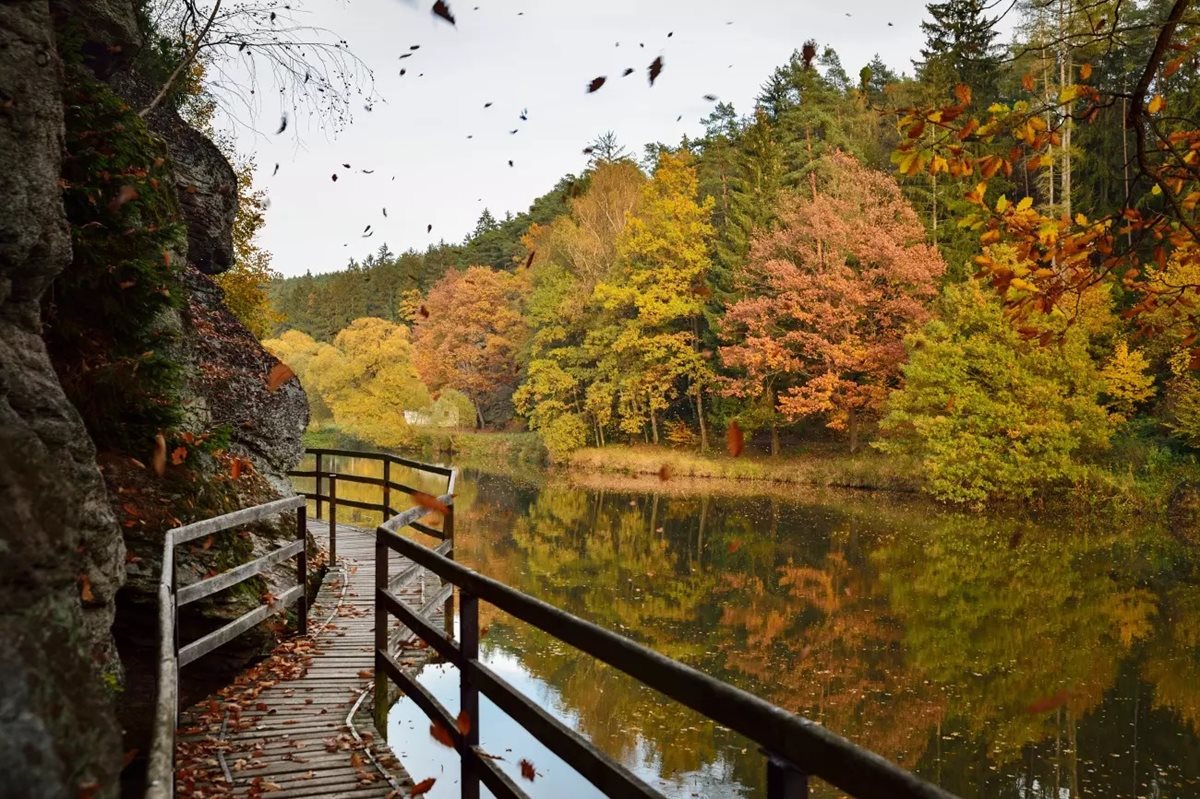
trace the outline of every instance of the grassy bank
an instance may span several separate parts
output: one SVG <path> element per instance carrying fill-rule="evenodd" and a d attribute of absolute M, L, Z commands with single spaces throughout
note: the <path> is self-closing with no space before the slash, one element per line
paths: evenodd
<path fill-rule="evenodd" d="M 747 481 L 813 486 L 912 492 L 919 489 L 915 464 L 905 459 L 868 450 L 853 454 L 830 447 L 813 447 L 804 451 L 774 458 L 767 456 L 746 456 L 735 458 L 716 453 L 705 454 L 644 445 L 640 446 L 614 446 L 582 449 L 572 454 L 566 467 L 573 470 L 630 475 L 659 475 L 665 466 L 669 477 Z"/>

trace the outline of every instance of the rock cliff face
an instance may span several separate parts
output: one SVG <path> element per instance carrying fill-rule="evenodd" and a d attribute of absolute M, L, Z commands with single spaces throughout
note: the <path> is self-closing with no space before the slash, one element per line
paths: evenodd
<path fill-rule="evenodd" d="M 0 797 L 116 797 L 123 752 L 145 743 L 122 741 L 115 704 L 123 709 L 121 721 L 129 730 L 146 727 L 138 712 L 154 695 L 152 668 L 157 611 L 149 593 L 157 577 L 162 535 L 186 509 L 168 506 L 162 517 L 130 521 L 123 490 L 158 480 L 128 454 L 105 452 L 98 457 L 85 420 L 68 399 L 43 339 L 42 305 L 56 278 L 73 264 L 70 228 L 60 183 L 64 165 L 64 55 L 82 63 L 136 108 L 151 89 L 129 67 L 141 39 L 132 0 L 9 0 L 0 7 L 0 328 L 0 587 Z M 253 473 L 231 484 L 228 471 L 193 469 L 184 494 L 220 495 L 220 502 L 246 505 L 291 492 L 285 473 L 299 458 L 308 405 L 296 380 L 269 392 L 265 379 L 275 361 L 223 306 L 220 291 L 205 275 L 221 272 L 232 264 L 231 228 L 236 200 L 236 177 L 216 147 L 165 107 L 148 116 L 149 127 L 165 144 L 187 235 L 184 305 L 165 321 L 179 332 L 176 348 L 185 373 L 180 402 L 189 423 L 227 432 L 229 453 L 253 463 Z M 231 534 L 227 550 L 184 552 L 182 572 L 194 579 L 231 558 L 252 557 L 289 530 L 277 526 Z M 259 603 L 250 591 L 197 610 L 183 625 L 203 632 Z M 261 589 L 274 591 L 289 575 L 269 575 Z"/>
<path fill-rule="evenodd" d="M 62 68 L 47 2 L 20 1 L 0 4 L 0 192 L 5 199 L 0 221 L 0 507 L 4 508 L 0 531 L 0 642 L 0 794 L 5 797 L 75 796 L 95 785 L 102 795 L 114 795 L 121 759 L 120 739 L 112 707 L 120 671 L 110 633 L 116 592 L 124 578 L 124 548 L 83 422 L 63 392 L 41 338 L 40 300 L 70 258 L 70 243 L 59 186 L 63 141 Z"/>

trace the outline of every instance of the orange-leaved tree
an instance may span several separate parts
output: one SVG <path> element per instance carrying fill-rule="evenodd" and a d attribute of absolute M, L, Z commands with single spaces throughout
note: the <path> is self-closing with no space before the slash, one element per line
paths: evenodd
<path fill-rule="evenodd" d="M 1099 283 L 1114 282 L 1126 292 L 1125 316 L 1143 332 L 1153 332 L 1170 323 L 1187 327 L 1182 346 L 1194 348 L 1200 315 L 1200 282 L 1170 279 L 1169 274 L 1193 273 L 1200 262 L 1200 124 L 1196 111 L 1194 78 L 1200 45 L 1200 23 L 1194 15 L 1195 0 L 1171 0 L 1123 15 L 1094 6 L 1080 15 L 1073 28 L 1039 46 L 1068 54 L 1061 64 L 1063 79 L 1049 92 L 1032 69 L 1021 76 L 1022 98 L 977 110 L 972 103 L 972 87 L 957 85 L 952 104 L 903 108 L 897 120 L 902 139 L 892 157 L 902 175 L 945 174 L 968 182 L 967 198 L 977 212 L 963 223 L 979 232 L 981 244 L 1011 243 L 1018 256 L 1014 263 L 997 263 L 984 252 L 977 260 L 981 276 L 993 285 L 1014 317 L 1053 312 Z M 1113 208 L 1072 208 L 1070 202 L 1069 138 L 1072 128 L 1111 121 L 1115 115 L 1124 129 L 1123 199 Z M 1071 53 L 1103 56 L 1144 38 L 1133 76 L 1095 73 L 1089 61 L 1069 58 Z M 1046 336 L 1042 326 L 1017 322 L 1024 336 Z M 1060 201 L 1053 201 L 1053 188 L 1038 192 L 1037 185 L 1057 185 Z M 1200 365 L 1193 348 L 1192 367 Z"/>
<path fill-rule="evenodd" d="M 740 277 L 745 295 L 728 309 L 723 327 L 722 360 L 741 375 L 729 383 L 729 393 L 749 397 L 769 396 L 777 414 L 790 421 L 813 415 L 823 416 L 830 427 L 848 432 L 852 451 L 857 449 L 861 425 L 878 416 L 888 391 L 896 385 L 904 357 L 903 336 L 912 326 L 928 319 L 926 305 L 937 293 L 936 281 L 946 267 L 936 248 L 924 242 L 924 228 L 892 177 L 866 167 L 845 153 L 835 152 L 821 159 L 815 189 L 784 197 L 776 228 L 758 235 L 751 244 L 749 262 Z"/>
<path fill-rule="evenodd" d="M 450 270 L 431 288 L 415 320 L 414 333 L 414 363 L 424 382 L 434 391 L 449 387 L 461 391 L 475 404 L 480 426 L 504 424 L 512 415 L 511 397 L 519 378 L 518 352 L 523 348 L 529 333 L 520 308 L 523 281 L 519 276 L 482 266 L 471 266 L 464 271 Z"/>

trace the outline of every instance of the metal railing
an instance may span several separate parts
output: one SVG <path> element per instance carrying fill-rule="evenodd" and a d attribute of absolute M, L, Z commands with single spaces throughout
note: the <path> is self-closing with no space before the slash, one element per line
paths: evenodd
<path fill-rule="evenodd" d="M 808 796 L 809 777 L 819 778 L 855 797 L 866 799 L 952 799 L 953 795 L 819 725 L 630 640 L 462 566 L 438 551 L 397 534 L 405 527 L 427 532 L 419 520 L 431 511 L 421 506 L 394 516 L 376 529 L 375 654 L 375 710 L 377 731 L 385 735 L 389 679 L 449 735 L 460 758 L 462 799 L 478 799 L 481 782 L 499 799 L 524 799 L 528 795 L 480 749 L 479 698 L 481 693 L 607 796 L 662 798 L 662 794 L 508 683 L 479 659 L 479 604 L 482 600 L 621 671 L 683 705 L 757 743 L 764 756 L 768 799 L 800 799 Z M 470 722 L 462 733 L 450 712 L 393 658 L 385 632 L 389 616 L 394 616 L 460 672 L 460 710 Z M 406 606 L 391 588 L 388 572 L 389 552 L 396 552 L 459 589 L 459 641 L 430 624 L 424 613 Z M 448 495 L 437 498 L 448 507 L 447 524 L 452 518 L 453 498 Z"/>
<path fill-rule="evenodd" d="M 306 505 L 303 497 L 294 496 L 168 530 L 164 541 L 161 573 L 158 591 L 160 634 L 157 699 L 154 714 L 152 743 L 147 765 L 145 799 L 170 799 L 174 794 L 174 762 L 175 734 L 178 720 L 179 676 L 181 668 L 226 643 L 294 603 L 299 601 L 298 630 L 302 636 L 307 633 L 307 600 Z M 297 513 L 295 540 L 251 561 L 185 586 L 178 586 L 175 558 L 175 546 L 243 525 L 261 521 L 293 510 Z M 296 558 L 296 584 L 277 597 L 202 637 L 181 646 L 178 634 L 178 609 L 239 584 L 292 557 Z"/>

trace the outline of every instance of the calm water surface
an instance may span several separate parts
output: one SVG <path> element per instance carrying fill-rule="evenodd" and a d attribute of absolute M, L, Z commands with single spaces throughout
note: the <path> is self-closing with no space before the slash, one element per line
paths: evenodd
<path fill-rule="evenodd" d="M 979 517 L 919 505 L 899 506 L 870 494 L 791 498 L 686 494 L 585 489 L 535 475 L 523 479 L 466 471 L 456 501 L 456 553 L 465 564 L 814 720 L 965 797 L 1200 797 L 1200 556 L 1168 531 Z M 485 605 L 483 657 L 500 675 L 671 797 L 765 797 L 763 758 L 748 741 Z M 484 699 L 479 720 L 483 746 L 516 776 L 520 758 L 530 759 L 539 773 L 534 784 L 517 779 L 534 797 L 588 797 L 598 793 Z M 428 736 L 428 721 L 403 699 L 392 710 L 390 739 L 415 779 L 437 777 L 433 798 L 458 796 L 457 760 Z M 457 671 L 429 665 L 420 680 L 457 713 Z M 372 475 L 375 464 L 342 461 L 338 469 Z M 840 795 L 820 784 L 814 796 Z"/>

